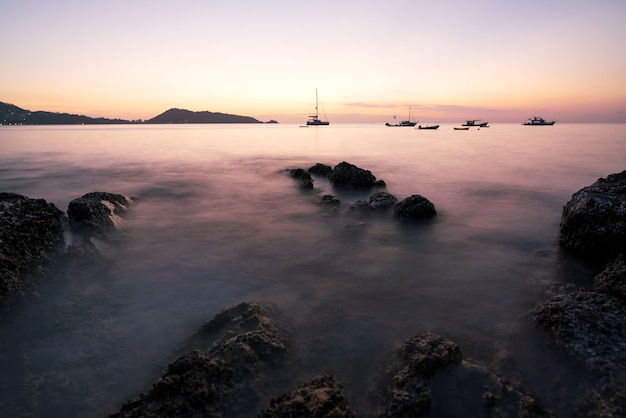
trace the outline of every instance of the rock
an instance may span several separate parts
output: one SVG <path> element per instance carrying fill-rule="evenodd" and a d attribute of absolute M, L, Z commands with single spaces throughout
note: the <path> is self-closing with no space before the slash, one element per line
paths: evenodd
<path fill-rule="evenodd" d="M 626 170 L 620 173 L 609 175 L 606 179 L 601 178 L 591 185 L 584 188 L 575 193 L 563 209 L 560 225 L 560 245 L 572 252 L 590 259 L 600 261 L 605 261 L 613 259 L 620 253 L 626 253 Z"/>
<path fill-rule="evenodd" d="M 291 341 L 288 333 L 280 327 L 277 313 L 273 305 L 260 302 L 238 304 L 217 314 L 214 319 L 200 326 L 183 348 L 195 347 L 169 365 L 166 372 L 153 386 L 151 390 L 124 404 L 119 412 L 111 417 L 187 416 L 194 417 L 248 416 L 250 411 L 255 409 L 259 401 L 254 385 L 261 371 L 284 360 L 288 353 Z"/>
<path fill-rule="evenodd" d="M 373 187 L 379 184 L 373 174 L 369 171 L 360 168 L 344 161 L 335 166 L 328 177 L 330 182 L 333 186 L 346 188 L 359 189 L 365 189 Z"/>
<path fill-rule="evenodd" d="M 347 208 L 346 212 L 350 215 L 366 215 L 370 214 L 373 210 L 369 202 L 362 200 L 356 200 L 352 205 Z"/>
<path fill-rule="evenodd" d="M 329 206 L 339 206 L 341 203 L 340 199 L 332 195 L 330 195 L 326 194 L 321 197 L 319 203 L 320 205 Z"/>
<path fill-rule="evenodd" d="M 626 301 L 626 263 L 623 255 L 620 255 L 600 273 L 594 278 L 595 289 L 599 291 L 607 293 L 624 301 Z"/>
<path fill-rule="evenodd" d="M 327 177 L 331 174 L 332 170 L 331 166 L 319 163 L 316 163 L 316 164 L 308 169 L 308 172 L 312 174 L 320 176 Z"/>
<path fill-rule="evenodd" d="M 398 199 L 390 193 L 383 191 L 377 191 L 370 196 L 369 200 L 369 204 L 372 209 L 378 211 L 383 211 L 394 207 L 398 203 Z"/>
<path fill-rule="evenodd" d="M 460 363 L 462 356 L 460 349 L 456 344 L 438 335 L 431 333 L 427 333 L 422 335 L 409 338 L 400 350 L 396 353 L 392 370 L 396 370 L 393 376 L 393 382 L 390 390 L 383 389 L 378 395 L 384 404 L 384 411 L 380 412 L 378 416 L 395 417 L 414 417 L 429 413 L 431 402 L 431 394 L 429 386 L 429 381 L 435 371 L 451 364 Z"/>
<path fill-rule="evenodd" d="M 549 335 L 551 341 L 572 358 L 578 360 L 590 371 L 600 375 L 609 376 L 618 373 L 623 375 L 626 369 L 626 305 L 618 299 L 606 294 L 587 290 L 577 290 L 556 295 L 530 312 L 528 316 L 532 323 L 536 324 Z"/>
<path fill-rule="evenodd" d="M 88 236 L 105 234 L 117 230 L 120 224 L 120 216 L 125 213 L 132 200 L 122 195 L 103 192 L 91 192 L 71 201 L 68 207 L 67 212 L 72 229 L 80 232 Z"/>
<path fill-rule="evenodd" d="M 356 417 L 356 414 L 348 402 L 344 389 L 336 377 L 330 374 L 322 374 L 315 377 L 299 386 L 294 390 L 280 396 L 271 402 L 271 407 L 260 414 L 260 418 L 280 418 L 303 417 L 319 418 L 330 417 Z"/>
<path fill-rule="evenodd" d="M 308 172 L 300 168 L 296 169 L 289 169 L 288 172 L 291 177 L 299 181 L 299 188 L 302 190 L 313 190 L 313 181 L 311 176 Z"/>
<path fill-rule="evenodd" d="M 404 220 L 417 220 L 435 217 L 437 213 L 433 204 L 426 198 L 420 195 L 412 195 L 401 201 L 394 207 L 394 216 L 399 219 Z"/>
<path fill-rule="evenodd" d="M 42 199 L 33 199 L 14 193 L 0 193 L 0 303 L 9 297 L 23 298 L 33 291 L 36 287 L 53 258 L 62 252 L 64 240 L 63 235 L 63 225 L 64 217 L 62 212 L 52 204 Z"/>

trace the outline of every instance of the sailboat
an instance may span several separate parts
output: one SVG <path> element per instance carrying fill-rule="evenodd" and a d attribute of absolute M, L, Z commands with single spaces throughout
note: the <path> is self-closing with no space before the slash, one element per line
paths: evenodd
<path fill-rule="evenodd" d="M 329 125 L 329 121 L 323 121 L 319 119 L 318 110 L 318 97 L 317 88 L 316 90 L 316 98 L 315 115 L 313 115 L 309 116 L 309 119 L 306 124 L 308 126 L 322 126 Z"/>
<path fill-rule="evenodd" d="M 414 127 L 417 123 L 417 121 L 413 122 L 412 120 L 411 122 L 411 109 L 409 105 L 409 117 L 407 120 L 403 120 L 399 123 L 396 123 L 392 124 L 388 123 L 384 124 L 387 126 L 394 127 Z M 394 117 L 394 121 L 396 119 L 395 115 Z"/>

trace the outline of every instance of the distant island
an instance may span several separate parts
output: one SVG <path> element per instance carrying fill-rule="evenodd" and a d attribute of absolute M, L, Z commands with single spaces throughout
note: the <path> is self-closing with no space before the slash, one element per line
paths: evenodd
<path fill-rule="evenodd" d="M 183 109 L 172 108 L 148 120 L 132 120 L 100 118 L 94 118 L 89 116 L 54 112 L 26 110 L 11 104 L 0 102 L 0 125 L 65 125 L 88 124 L 192 124 L 203 123 L 207 124 L 246 123 L 264 123 L 252 117 L 205 111 L 196 112 Z M 265 123 L 279 123 L 272 120 Z"/>

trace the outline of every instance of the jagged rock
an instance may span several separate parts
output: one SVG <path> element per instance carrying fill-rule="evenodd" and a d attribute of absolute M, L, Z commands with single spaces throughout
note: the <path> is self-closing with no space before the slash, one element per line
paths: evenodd
<path fill-rule="evenodd" d="M 437 213 L 433 204 L 426 198 L 420 195 L 412 195 L 401 201 L 394 207 L 394 216 L 399 219 L 404 220 L 417 220 L 435 217 Z"/>
<path fill-rule="evenodd" d="M 104 234 L 114 231 L 119 228 L 120 220 L 120 216 L 125 213 L 132 200 L 122 195 L 103 192 L 91 192 L 71 201 L 68 207 L 67 213 L 72 229 L 79 231 L 87 236 Z"/>
<path fill-rule="evenodd" d="M 0 302 L 11 296 L 21 298 L 32 292 L 41 279 L 51 260 L 62 251 L 63 243 L 63 212 L 50 203 L 42 199 L 33 199 L 14 193 L 0 193 Z"/>
<path fill-rule="evenodd" d="M 331 166 L 319 163 L 316 163 L 316 164 L 308 169 L 308 172 L 312 174 L 320 176 L 327 177 L 331 174 L 332 170 Z"/>
<path fill-rule="evenodd" d="M 291 392 L 281 395 L 276 400 L 272 399 L 270 408 L 263 411 L 260 415 L 261 418 L 280 418 L 303 417 L 317 418 L 334 417 L 357 417 L 348 401 L 344 388 L 335 376 L 330 374 L 324 374 L 315 377 L 299 386 Z"/>
<path fill-rule="evenodd" d="M 278 323 L 278 314 L 272 305 L 260 302 L 242 303 L 222 311 L 212 320 L 202 325 L 184 346 L 183 350 L 195 347 L 169 365 L 165 374 L 154 385 L 152 389 L 138 398 L 124 404 L 119 412 L 111 417 L 166 417 L 173 416 L 206 417 L 237 416 L 247 415 L 259 402 L 258 396 L 253 387 L 261 370 L 285 360 L 291 343 L 290 336 Z"/>
<path fill-rule="evenodd" d="M 588 258 L 600 261 L 611 260 L 621 253 L 626 253 L 626 170 L 620 173 L 608 175 L 606 179 L 601 178 L 591 185 L 584 188 L 575 193 L 563 209 L 560 227 L 560 244 L 572 252 Z"/>
<path fill-rule="evenodd" d="M 623 255 L 620 255 L 600 273 L 594 278 L 595 289 L 612 295 L 626 301 L 626 263 Z"/>
<path fill-rule="evenodd" d="M 368 170 L 363 169 L 344 161 L 335 166 L 329 176 L 328 176 L 330 183 L 337 187 L 360 189 L 365 189 L 381 185 L 381 182 L 377 181 L 375 176 Z"/>

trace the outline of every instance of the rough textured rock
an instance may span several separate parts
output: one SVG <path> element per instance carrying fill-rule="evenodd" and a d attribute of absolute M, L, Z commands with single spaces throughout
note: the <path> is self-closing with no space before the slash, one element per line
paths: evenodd
<path fill-rule="evenodd" d="M 437 213 L 433 204 L 426 198 L 420 195 L 412 195 L 401 201 L 394 207 L 394 216 L 399 219 L 404 220 L 417 220 L 435 217 Z"/>
<path fill-rule="evenodd" d="M 626 263 L 623 255 L 619 255 L 613 263 L 609 264 L 604 270 L 595 277 L 594 281 L 596 290 L 607 293 L 611 295 L 619 298 L 623 301 L 626 301 Z"/>
<path fill-rule="evenodd" d="M 290 176 L 295 179 L 299 182 L 299 188 L 302 190 L 313 190 L 313 181 L 310 173 L 300 168 L 296 169 L 292 169 L 288 170 Z"/>
<path fill-rule="evenodd" d="M 377 191 L 372 194 L 369 199 L 369 204 L 372 209 L 378 211 L 382 211 L 393 208 L 398 203 L 398 199 L 390 193 L 383 191 Z"/>
<path fill-rule="evenodd" d="M 591 185 L 576 192 L 565 206 L 563 210 L 560 226 L 560 244 L 572 252 L 591 259 L 602 261 L 611 260 L 621 253 L 626 253 L 626 171 L 616 174 L 612 174 L 605 178 L 601 178 Z"/>
<path fill-rule="evenodd" d="M 316 164 L 308 169 L 309 173 L 320 176 L 327 177 L 331 174 L 332 170 L 331 166 L 319 163 L 316 163 Z"/>
<path fill-rule="evenodd" d="M 303 417 L 319 418 L 330 417 L 357 417 L 349 403 L 343 387 L 334 375 L 328 374 L 324 374 L 315 377 L 299 386 L 291 392 L 282 395 L 276 399 L 271 401 L 271 406 L 260 414 L 260 418 L 280 418 Z"/>
<path fill-rule="evenodd" d="M 120 218 L 126 211 L 132 200 L 123 195 L 103 192 L 91 192 L 71 201 L 68 207 L 67 213 L 72 229 L 80 232 L 86 235 L 98 235 L 108 233 L 116 230 L 119 226 Z"/>
<path fill-rule="evenodd" d="M 52 259 L 62 251 L 63 243 L 63 213 L 53 205 L 42 199 L 32 199 L 15 193 L 0 193 L 0 303 L 8 297 L 23 297 L 30 293 L 41 279 L 45 270 Z"/>
<path fill-rule="evenodd" d="M 606 294 L 593 291 L 581 290 L 556 295 L 529 313 L 530 320 L 547 332 L 553 342 L 560 347 L 571 357 L 578 360 L 591 371 L 608 376 L 617 373 L 623 375 L 626 369 L 626 305 L 618 299 Z"/>
<path fill-rule="evenodd" d="M 438 335 L 431 333 L 428 333 L 408 339 L 396 355 L 396 366 L 392 366 L 392 370 L 397 370 L 394 374 L 391 389 L 379 395 L 385 404 L 384 411 L 380 411 L 378 416 L 395 417 L 415 417 L 426 413 L 430 410 L 431 400 L 431 393 L 429 385 L 429 381 L 435 371 L 448 365 L 461 362 L 462 355 L 458 345 Z"/>
<path fill-rule="evenodd" d="M 188 352 L 169 365 L 165 374 L 154 385 L 152 389 L 138 398 L 125 404 L 113 417 L 140 417 L 177 416 L 200 417 L 245 416 L 255 409 L 259 401 L 254 384 L 261 370 L 284 360 L 291 344 L 289 334 L 280 327 L 276 318 L 277 313 L 272 305 L 259 302 L 255 303 L 242 303 L 222 311 L 212 320 L 202 325 L 186 344 L 184 348 L 195 346 L 194 350 Z"/>
<path fill-rule="evenodd" d="M 381 185 L 381 182 L 376 180 L 376 178 L 369 170 L 365 170 L 354 165 L 344 161 L 336 165 L 328 177 L 330 182 L 333 186 L 346 188 L 361 189 L 365 189 L 380 185 Z"/>

